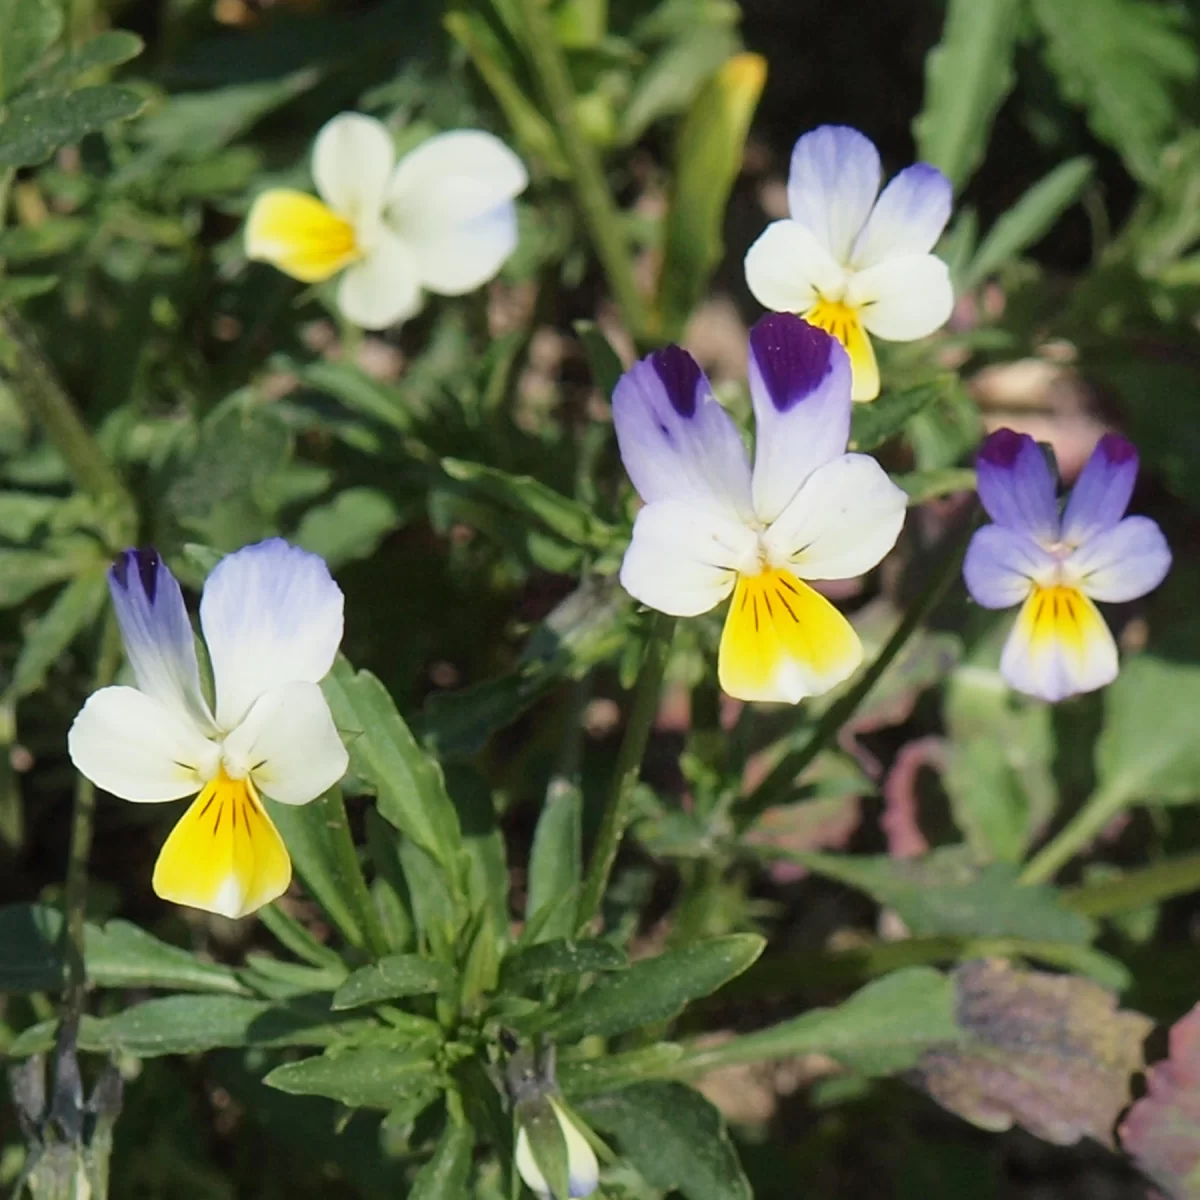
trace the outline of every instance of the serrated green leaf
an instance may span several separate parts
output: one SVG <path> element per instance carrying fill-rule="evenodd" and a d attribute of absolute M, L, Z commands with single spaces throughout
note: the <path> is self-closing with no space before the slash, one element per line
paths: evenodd
<path fill-rule="evenodd" d="M 558 1012 L 538 1022 L 562 1042 L 582 1036 L 607 1036 L 676 1017 L 690 1001 L 714 992 L 748 968 L 761 954 L 764 944 L 763 938 L 747 933 L 717 938 L 635 963 L 628 970 L 602 978 Z"/>
<path fill-rule="evenodd" d="M 514 951 L 504 960 L 501 978 L 504 988 L 515 988 L 555 975 L 577 975 L 599 971 L 621 970 L 629 964 L 626 955 L 608 942 L 597 940 L 572 941 L 563 938 L 554 940 L 545 940 Z"/>
<path fill-rule="evenodd" d="M 968 289 L 973 288 L 1016 256 L 1039 241 L 1067 209 L 1078 200 L 1092 176 L 1094 168 L 1093 160 L 1083 155 L 1060 164 L 1026 191 L 1013 206 L 998 219 L 983 240 L 964 277 L 963 286 Z"/>
<path fill-rule="evenodd" d="M 45 97 L 19 97 L 10 104 L 0 120 L 0 167 L 19 167 L 36 165 L 46 160 L 59 148 L 77 143 L 90 133 L 98 132 L 110 124 L 135 117 L 144 105 L 143 99 L 127 89 L 109 85 L 100 85 L 65 94 Z"/>
<path fill-rule="evenodd" d="M 593 1124 L 616 1138 L 621 1149 L 651 1186 L 681 1193 L 688 1200 L 751 1200 L 752 1192 L 719 1112 L 707 1099 L 683 1084 L 662 1082 L 635 1084 L 616 1093 L 583 1101 L 579 1109 Z"/>
<path fill-rule="evenodd" d="M 1022 5 L 1020 0 L 949 0 L 941 41 L 925 59 L 926 90 L 923 108 L 912 124 L 919 159 L 942 169 L 958 192 L 983 159 L 993 119 L 1015 82 L 1013 63 Z"/>
<path fill-rule="evenodd" d="M 289 1094 L 324 1096 L 351 1107 L 362 1107 L 389 1110 L 402 1100 L 413 1096 L 433 1098 L 442 1088 L 428 1047 L 406 1050 L 373 1046 L 362 1048 L 350 1048 L 281 1065 L 267 1074 L 263 1083 Z"/>
<path fill-rule="evenodd" d="M 336 1011 L 403 997 L 449 991 L 455 986 L 455 975 L 451 968 L 442 962 L 411 954 L 389 955 L 374 963 L 356 970 L 338 989 L 334 996 L 332 1006 Z"/>
<path fill-rule="evenodd" d="M 440 764 L 418 744 L 382 683 L 368 671 L 356 672 L 341 655 L 322 684 L 338 729 L 347 737 L 353 773 L 374 789 L 381 815 L 430 854 L 447 869 L 456 875 L 462 840 L 457 814 L 447 791 Z"/>
<path fill-rule="evenodd" d="M 888 392 L 873 402 L 855 404 L 852 413 L 849 448 L 855 452 L 868 453 L 876 449 L 891 438 L 901 433 L 913 418 L 944 396 L 957 381 L 948 377 L 896 392 Z"/>
<path fill-rule="evenodd" d="M 8 693 L 11 701 L 29 694 L 40 687 L 49 671 L 79 633 L 96 619 L 108 596 L 106 577 L 102 569 L 80 575 L 65 586 L 50 606 L 27 633 L 14 667 Z"/>
<path fill-rule="evenodd" d="M 1195 82 L 1200 66 L 1194 34 L 1187 16 L 1173 7 L 1143 0 L 1033 0 L 1032 12 L 1045 37 L 1045 55 L 1068 99 L 1084 107 L 1094 134 L 1117 149 L 1131 173 L 1145 183 L 1159 174 L 1161 151 L 1181 123 L 1174 89 L 1182 83 Z"/>

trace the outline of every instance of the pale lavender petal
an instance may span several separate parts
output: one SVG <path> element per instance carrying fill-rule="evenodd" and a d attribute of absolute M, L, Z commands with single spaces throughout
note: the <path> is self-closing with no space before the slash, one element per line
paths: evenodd
<path fill-rule="evenodd" d="M 986 608 L 998 609 L 1011 607 L 1025 600 L 1035 583 L 1052 581 L 1056 566 L 1054 557 L 1026 535 L 998 525 L 987 525 L 973 535 L 964 560 L 963 573 L 968 592 L 975 602 Z"/>
<path fill-rule="evenodd" d="M 1130 442 L 1119 434 L 1109 433 L 1101 438 L 1084 467 L 1072 491 L 1063 516 L 1062 537 L 1069 543 L 1078 544 L 1102 530 L 1115 526 L 1122 518 L 1128 506 L 1136 480 L 1139 463 L 1137 452 Z"/>
<path fill-rule="evenodd" d="M 213 668 L 218 726 L 227 733 L 235 729 L 258 697 L 280 685 L 295 682 L 319 683 L 332 667 L 343 633 L 343 595 L 323 559 L 277 537 L 243 548 L 223 558 L 207 578 L 200 603 L 200 619 Z"/>
<path fill-rule="evenodd" d="M 613 418 L 621 456 L 634 487 L 647 504 L 670 500 L 685 501 L 716 509 L 742 521 L 751 517 L 750 473 L 746 452 L 733 421 L 712 393 L 711 385 L 692 356 L 673 344 L 646 357 L 622 376 L 613 393 Z"/>
<path fill-rule="evenodd" d="M 789 208 L 792 219 L 807 227 L 840 263 L 847 264 L 853 244 L 867 220 L 879 191 L 881 170 L 878 152 L 871 140 L 855 129 L 845 126 L 825 125 L 804 135 L 797 141 L 792 154 L 788 185 Z"/>
<path fill-rule="evenodd" d="M 771 313 L 759 320 L 750 332 L 749 384 L 756 420 L 755 459 L 753 477 L 754 512 L 765 525 L 775 520 L 814 471 L 845 453 L 849 435 L 851 403 L 851 366 L 845 350 L 833 336 L 789 313 Z"/>
<path fill-rule="evenodd" d="M 930 252 L 940 236 L 951 214 L 953 191 L 949 180 L 936 168 L 928 164 L 918 163 L 898 173 L 883 190 L 853 247 L 852 265 L 858 269 L 874 265 L 896 255 L 922 255 Z"/>
<path fill-rule="evenodd" d="M 212 718 L 201 689 L 193 631 L 178 582 L 154 548 L 126 550 L 119 555 L 108 574 L 109 586 L 126 653 L 139 690 L 161 702 L 175 714 L 206 731 L 212 729 Z"/>
<path fill-rule="evenodd" d="M 1171 566 L 1172 556 L 1164 536 L 1156 522 L 1146 517 L 1133 515 L 1095 534 L 1076 549 L 1066 563 L 1066 570 L 1085 594 L 1096 600 L 1118 603 L 1136 599 L 1154 589 L 1163 581 Z"/>
<path fill-rule="evenodd" d="M 996 431 L 984 441 L 977 458 L 977 491 L 983 507 L 997 524 L 1048 543 L 1058 539 L 1058 521 L 1055 482 L 1044 455 L 1032 437 L 1005 428 Z"/>

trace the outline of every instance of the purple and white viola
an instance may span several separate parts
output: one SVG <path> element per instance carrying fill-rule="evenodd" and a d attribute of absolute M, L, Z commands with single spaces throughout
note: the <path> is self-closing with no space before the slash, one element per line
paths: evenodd
<path fill-rule="evenodd" d="M 977 458 L 978 495 L 993 523 L 976 531 L 965 556 L 964 579 L 974 601 L 990 609 L 1022 607 L 1002 653 L 1001 672 L 1012 688 L 1053 702 L 1102 687 L 1114 679 L 1118 670 L 1117 646 L 1094 602 L 1125 602 L 1143 596 L 1163 582 L 1171 563 L 1171 553 L 1158 524 L 1144 516 L 1125 516 L 1138 471 L 1138 453 L 1126 439 L 1113 433 L 1102 437 L 1080 475 L 1060 517 L 1053 474 L 1042 451 L 1030 436 L 1002 428 L 986 438 Z"/>

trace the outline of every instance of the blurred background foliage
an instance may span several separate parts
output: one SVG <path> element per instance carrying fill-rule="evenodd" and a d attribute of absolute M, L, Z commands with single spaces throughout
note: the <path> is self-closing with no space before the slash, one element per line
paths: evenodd
<path fill-rule="evenodd" d="M 649 623 L 614 583 L 633 511 L 606 408 L 621 361 L 665 340 L 685 339 L 735 413 L 746 415 L 744 329 L 757 317 L 740 262 L 767 219 L 780 216 L 791 143 L 823 121 L 855 125 L 877 141 L 889 171 L 922 157 L 950 175 L 959 198 L 942 246 L 960 298 L 950 325 L 924 344 L 881 347 L 885 397 L 855 417 L 858 446 L 878 453 L 914 498 L 904 539 L 876 577 L 839 592 L 871 654 L 924 593 L 924 621 L 863 703 L 847 713 L 834 695 L 792 711 L 739 709 L 715 693 L 716 616 L 680 627 L 637 799 L 637 820 L 605 906 L 606 928 L 635 958 L 761 932 L 769 947 L 737 980 L 683 1018 L 692 1078 L 729 1121 L 740 1156 L 687 1172 L 698 1143 L 725 1137 L 710 1105 L 665 1082 L 579 1099 L 580 1111 L 629 1156 L 607 1184 L 611 1196 L 770 1197 L 1144 1197 L 1148 1185 L 1111 1149 L 1148 1028 L 1176 1022 L 1200 997 L 1195 890 L 1200 884 L 1200 647 L 1196 511 L 1200 501 L 1200 4 L 1193 0 L 554 0 L 63 0 L 0 0 L 0 903 L 0 1046 L 17 1056 L 44 1044 L 58 960 L 30 964 L 29 902 L 60 903 L 74 787 L 63 736 L 105 657 L 105 568 L 122 545 L 152 541 L 193 589 L 218 553 L 277 532 L 326 557 L 347 594 L 346 658 L 377 675 L 424 747 L 437 755 L 493 922 L 464 969 L 492 982 L 513 921 L 563 897 L 598 821 Z M 431 304 L 403 329 L 368 338 L 340 326 L 327 294 L 245 261 L 240 223 L 265 186 L 306 186 L 312 136 L 346 108 L 381 116 L 406 148 L 439 130 L 476 125 L 506 138 L 531 168 L 517 253 L 485 293 Z M 1007 694 L 996 668 L 1006 620 L 927 589 L 972 517 L 970 455 L 984 430 L 1007 423 L 1050 443 L 1072 477 L 1105 427 L 1128 432 L 1145 465 L 1135 505 L 1161 522 L 1177 557 L 1163 589 L 1114 615 L 1128 664 L 1111 689 L 1052 708 Z M 99 1024 L 80 1044 L 116 1051 L 128 1080 L 113 1153 L 112 1194 L 125 1200 L 400 1196 L 440 1135 L 434 1109 L 371 1113 L 261 1082 L 295 1056 L 287 1036 L 228 1034 L 214 1053 Z M 93 964 L 96 1018 L 112 1022 L 159 987 L 287 999 L 332 991 L 346 976 L 332 945 L 354 924 L 300 852 L 301 886 L 271 915 L 237 924 L 163 906 L 148 888 L 163 812 L 100 800 L 91 865 L 89 920 L 128 922 L 187 952 L 187 963 L 121 974 L 131 927 L 113 922 Z M 389 868 L 387 827 L 363 804 L 350 811 L 392 947 L 436 943 L 419 846 Z M 847 1029 L 952 1004 L 975 1049 L 930 1058 L 942 1034 L 904 1032 L 911 1058 L 830 1049 L 808 1022 L 875 978 Z M 1052 888 L 1015 885 L 1022 862 L 1097 796 L 1106 815 Z M 69 396 L 115 470 L 96 470 L 37 422 Z M 1197 1196 L 1192 1145 L 1175 1180 L 1144 1130 L 1126 1147 L 1172 1196 Z M 637 1127 L 671 1109 L 691 1123 L 691 1138 L 637 1149 Z M 766 1027 L 789 1030 L 773 1053 L 720 1054 L 722 1038 Z M 0 1183 L 13 1184 L 25 1155 L 12 1114 L 0 1116 Z M 545 41 L 529 34 L 533 11 L 566 67 L 566 96 L 546 86 Z M 346 711 L 391 719 L 385 702 L 347 676 Z M 623 1049 L 653 1048 L 679 1004 L 647 1019 Z M 823 719 L 839 732 L 815 759 L 803 751 Z M 492 1164 L 472 1184 L 481 1198 L 504 1194 Z M 1087 1045 L 1036 1043 L 1056 1021 Z"/>

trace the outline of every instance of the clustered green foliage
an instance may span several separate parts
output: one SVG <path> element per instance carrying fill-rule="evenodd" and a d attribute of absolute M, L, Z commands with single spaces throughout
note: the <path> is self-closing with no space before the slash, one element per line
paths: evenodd
<path fill-rule="evenodd" d="M 54 1163 L 86 1143 L 91 1194 L 128 1198 L 517 1197 L 514 1114 L 503 1080 L 509 1055 L 555 1052 L 561 1098 L 606 1147 L 604 1195 L 632 1200 L 1010 1195 L 993 1136 L 1015 1126 L 1085 1161 L 1084 1138 L 1108 1147 L 1101 1168 L 1142 1196 L 1124 1155 L 1174 1200 L 1200 1197 L 1199 1083 L 1189 1024 L 1177 1026 L 1169 1086 L 1129 1114 L 1149 1029 L 1179 1019 L 1200 997 L 1187 896 L 1200 885 L 1195 509 L 1200 502 L 1200 67 L 1195 4 L 1180 0 L 952 0 L 911 5 L 930 32 L 914 155 L 942 168 L 962 195 L 941 247 L 964 305 L 950 328 L 923 343 L 883 348 L 884 396 L 855 413 L 853 447 L 878 454 L 913 500 L 896 567 L 853 614 L 869 654 L 889 653 L 879 680 L 786 710 L 723 712 L 714 677 L 717 616 L 679 626 L 664 666 L 671 695 L 691 702 L 652 735 L 623 853 L 594 921 L 595 836 L 621 761 L 599 718 L 620 724 L 640 670 L 656 684 L 654 622 L 615 582 L 634 507 L 602 405 L 629 354 L 680 336 L 717 274 L 737 277 L 722 247 L 757 89 L 732 0 L 469 0 L 217 6 L 238 28 L 216 25 L 209 0 L 0 0 L 0 1010 L 19 1121 L 0 1125 L 0 1187 L 25 1179 L 37 1196 L 83 1195 Z M 84 931 L 87 1008 L 61 1021 L 68 960 L 62 884 L 71 814 L 95 799 L 67 768 L 63 733 L 85 695 L 118 669 L 104 571 L 122 547 L 153 542 L 193 589 L 223 552 L 277 533 L 327 558 L 347 593 L 347 641 L 324 690 L 352 757 L 342 796 L 272 810 L 299 874 L 293 893 L 239 925 L 164 910 L 147 887 L 161 810 L 99 799 Z M 1143 454 L 1144 495 L 1176 551 L 1172 580 L 1123 622 L 1128 655 L 1110 689 L 1054 708 L 1009 694 L 995 666 L 1006 623 L 948 591 L 971 513 L 942 499 L 969 490 L 981 416 L 966 381 L 983 366 L 1069 356 Z M 436 301 L 400 332 L 367 341 L 337 324 L 328 294 L 244 261 L 240 223 L 257 190 L 305 185 L 314 132 L 345 108 L 388 118 L 407 147 L 438 130 L 475 125 L 503 136 L 531 168 L 518 248 L 496 295 Z M 1043 239 L 1073 222 L 1091 238 L 1078 263 L 1061 262 Z M 1039 179 L 991 152 L 1002 136 L 1052 167 Z M 736 1108 L 736 1085 L 767 1094 L 768 1110 Z M 866 61 L 845 63 L 847 88 L 874 86 Z M 810 1086 L 776 1085 L 764 1065 L 781 1061 Z M 549 329 L 564 358 L 547 372 L 537 341 Z M 794 113 L 794 135 L 840 113 Z M 77 1047 L 88 1088 L 68 1078 Z M 552 1123 L 544 1161 L 562 1159 Z M 744 387 L 722 394 L 744 416 Z"/>

